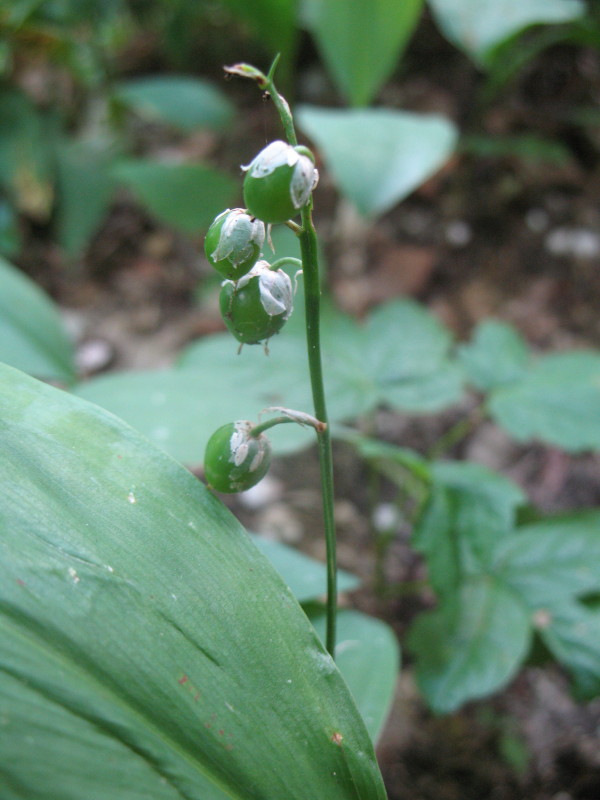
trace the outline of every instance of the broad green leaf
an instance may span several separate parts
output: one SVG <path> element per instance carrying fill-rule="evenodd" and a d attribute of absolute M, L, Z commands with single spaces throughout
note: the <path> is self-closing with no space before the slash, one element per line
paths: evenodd
<path fill-rule="evenodd" d="M 59 241 L 69 255 L 76 256 L 86 246 L 102 221 L 110 203 L 115 185 L 114 179 L 110 171 L 113 156 L 102 144 L 92 142 L 71 140 L 63 143 L 57 151 L 57 224 Z"/>
<path fill-rule="evenodd" d="M 1 670 L 4 734 L 13 758 L 3 766 L 8 773 L 8 800 L 60 798 L 66 800 L 130 800 L 144 797 L 194 800 L 270 798 L 386 798 L 369 737 L 341 677 L 288 589 L 223 505 L 188 472 L 111 414 L 4 366 L 0 370 L 1 537 L 0 582 Z"/>
<path fill-rule="evenodd" d="M 304 21 L 315 39 L 320 52 L 338 88 L 352 106 L 367 105 L 373 100 L 381 86 L 391 75 L 419 20 L 424 0 L 406 0 L 400 3 L 395 0 L 373 0 L 367 4 L 362 0 L 307 0 L 304 9 Z"/>
<path fill-rule="evenodd" d="M 76 389 L 77 394 L 106 408 L 129 422 L 146 435 L 150 440 L 183 463 L 197 465 L 202 463 L 206 443 L 216 428 L 226 423 L 240 419 L 256 420 L 263 409 L 270 406 L 283 406 L 311 412 L 312 407 L 303 339 L 290 336 L 285 332 L 271 342 L 269 357 L 261 347 L 247 347 L 238 356 L 238 345 L 228 333 L 201 339 L 188 354 L 181 368 L 152 371 L 129 372 L 102 376 L 81 384 Z M 284 425 L 269 431 L 269 437 L 278 456 L 310 445 L 314 440 L 314 432 L 295 425 Z"/>
<path fill-rule="evenodd" d="M 52 207 L 53 198 L 53 156 L 52 147 L 56 131 L 56 119 L 49 114 L 41 114 L 29 99 L 26 94 L 12 87 L 0 88 L 0 105 L 2 109 L 2 124 L 0 128 L 0 184 L 4 185 L 14 204 L 19 210 L 38 220 L 47 221 Z"/>
<path fill-rule="evenodd" d="M 298 601 L 303 603 L 323 596 L 326 592 L 326 569 L 325 565 L 282 543 L 259 536 L 253 536 L 253 541 L 257 548 L 266 556 L 290 589 Z M 359 578 L 343 570 L 338 570 L 338 592 L 355 590 L 360 584 Z"/>
<path fill-rule="evenodd" d="M 402 300 L 381 305 L 369 317 L 364 334 L 366 341 L 365 364 L 363 368 L 372 375 L 377 388 L 379 402 L 404 410 L 420 413 L 432 412 L 449 406 L 458 401 L 462 394 L 462 377 L 457 365 L 449 360 L 448 355 L 451 344 L 451 337 L 448 331 L 432 314 L 414 301 Z"/>
<path fill-rule="evenodd" d="M 427 485 L 431 478 L 431 470 L 428 461 L 417 452 L 409 448 L 400 447 L 382 440 L 369 438 L 355 431 L 342 428 L 335 430 L 335 435 L 339 438 L 352 444 L 363 458 L 376 462 L 384 461 L 390 464 L 395 464 L 408 471 Z"/>
<path fill-rule="evenodd" d="M 204 338 L 187 349 L 178 368 L 159 371 L 126 373 L 101 376 L 77 386 L 77 394 L 106 408 L 134 425 L 155 443 L 185 464 L 201 463 L 206 442 L 217 426 L 239 419 L 254 419 L 267 406 L 282 406 L 312 413 L 313 408 L 301 312 L 298 308 L 298 322 L 294 321 L 270 342 L 268 357 L 262 347 L 246 347 L 239 355 L 236 342 L 227 334 Z M 407 300 L 379 309 L 367 325 L 358 324 L 349 317 L 330 310 L 323 317 L 323 356 L 330 422 L 355 419 L 382 404 L 417 413 L 440 409 L 458 400 L 462 391 L 460 370 L 446 356 L 450 338 L 432 317 Z M 314 432 L 287 424 L 268 432 L 277 454 L 288 453 L 314 443 Z"/>
<path fill-rule="evenodd" d="M 516 508 L 526 500 L 519 488 L 506 478 L 479 465 L 467 462 L 433 462 L 432 467 L 433 486 L 429 499 L 415 528 L 413 536 L 414 546 L 425 555 L 432 585 L 441 596 L 454 592 L 467 575 L 479 575 L 486 572 L 493 558 L 498 541 L 510 535 L 514 526 Z"/>
<path fill-rule="evenodd" d="M 337 629 L 336 662 L 352 694 L 373 741 L 377 742 L 392 703 L 400 665 L 400 657 L 398 644 L 395 634 L 389 626 L 379 620 L 356 611 L 342 609 L 338 612 Z M 322 641 L 326 639 L 326 622 L 324 614 L 320 611 L 309 615 Z"/>
<path fill-rule="evenodd" d="M 188 132 L 200 127 L 206 127 L 220 131 L 231 123 L 234 113 L 233 107 L 223 94 L 209 82 L 195 77 L 180 75 L 155 75 L 118 82 L 114 88 L 114 95 L 116 99 L 147 119 L 161 121 Z"/>
<path fill-rule="evenodd" d="M 380 216 L 406 197 L 440 169 L 450 157 L 456 145 L 457 133 L 453 124 L 443 116 L 385 109 L 345 110 L 300 106 L 296 112 L 298 123 L 313 141 L 319 150 L 341 193 L 355 205 L 361 215 L 368 218 Z"/>
<path fill-rule="evenodd" d="M 578 452 L 600 448 L 600 353 L 589 351 L 574 351 L 565 353 L 547 355 L 539 359 L 521 381 L 499 388 L 492 392 L 488 399 L 488 410 L 497 423 L 504 427 L 517 441 L 541 440 L 573 452 Z"/>
<path fill-rule="evenodd" d="M 237 191 L 236 183 L 225 174 L 197 163 L 169 164 L 141 159 L 129 159 L 117 163 L 114 169 L 115 180 L 129 188 L 139 202 L 145 205 L 152 214 L 162 221 L 189 234 L 197 234 L 208 227 L 216 215 L 226 207 L 231 206 Z"/>
<path fill-rule="evenodd" d="M 298 32 L 296 20 L 296 11 L 299 0 L 253 0 L 252 4 L 244 0 L 224 0 L 224 3 L 249 25 L 255 33 L 258 41 L 270 51 L 272 55 L 281 54 L 281 61 L 278 66 L 277 74 L 280 78 L 283 72 L 286 76 L 294 65 L 294 61 Z"/>
<path fill-rule="evenodd" d="M 530 352 L 524 340 L 512 326 L 496 320 L 487 320 L 477 325 L 471 342 L 458 348 L 458 357 L 465 369 L 469 379 L 476 388 L 485 391 L 520 380 L 525 376 L 530 358 Z"/>
<path fill-rule="evenodd" d="M 70 382 L 74 380 L 75 374 L 73 347 L 67 336 L 56 308 L 42 290 L 22 272 L 0 257 L 0 360 L 40 378 Z"/>
<path fill-rule="evenodd" d="M 567 601 L 553 608 L 551 612 L 541 617 L 542 624 L 539 631 L 541 637 L 550 651 L 559 662 L 565 666 L 573 678 L 575 693 L 582 700 L 589 700 L 600 695 L 600 611 L 589 609 L 579 603 Z"/>
<path fill-rule="evenodd" d="M 508 38 L 531 25 L 570 22 L 582 16 L 585 11 L 585 4 L 578 0 L 429 0 L 433 14 L 441 30 L 449 40 L 466 51 L 478 64 L 485 65 L 495 47 Z"/>
<path fill-rule="evenodd" d="M 498 544 L 495 554 L 496 569 L 517 593 L 522 596 L 533 611 L 561 605 L 564 600 L 597 591 L 600 587 L 600 511 L 591 511 L 552 518 L 518 528 L 514 535 Z"/>
<path fill-rule="evenodd" d="M 417 618 L 410 631 L 408 645 L 418 658 L 416 668 L 417 682 L 432 709 L 439 713 L 452 712 L 468 700 L 480 698 L 501 688 L 513 677 L 527 653 L 530 645 L 530 627 L 528 609 L 505 585 L 491 577 L 479 576 L 467 581 L 437 609 L 423 614 Z"/>
<path fill-rule="evenodd" d="M 576 688 L 581 695 L 588 698 L 600 692 L 600 615 L 597 609 L 590 609 L 578 601 L 590 594 L 597 595 L 600 585 L 600 512 L 595 510 L 551 518 L 519 528 L 513 536 L 500 544 L 496 553 L 496 569 L 505 581 L 529 608 L 532 622 L 551 653 L 567 668 L 574 678 Z"/>

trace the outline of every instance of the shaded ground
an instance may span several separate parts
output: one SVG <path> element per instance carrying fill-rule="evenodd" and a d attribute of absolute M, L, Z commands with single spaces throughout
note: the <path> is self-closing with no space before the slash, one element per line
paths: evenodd
<path fill-rule="evenodd" d="M 514 134 L 530 130 L 559 141 L 569 154 L 565 160 L 461 155 L 409 199 L 367 228 L 324 180 L 317 197 L 317 220 L 327 250 L 331 291 L 342 308 L 359 316 L 384 299 L 408 294 L 426 303 L 460 337 L 466 337 L 476 322 L 493 314 L 514 323 L 533 346 L 542 351 L 600 344 L 600 209 L 598 204 L 600 138 L 594 129 L 576 127 L 568 120 L 572 109 L 595 102 L 600 94 L 600 53 L 556 47 L 526 70 L 499 102 L 479 111 L 475 106 L 478 77 L 466 61 L 427 28 L 417 39 L 405 72 L 385 90 L 381 101 L 394 107 L 446 111 L 466 129 L 493 134 Z M 570 699 L 564 678 L 558 671 L 529 668 L 502 695 L 445 718 L 433 718 L 418 699 L 409 662 L 398 687 L 398 699 L 379 751 L 391 800 L 521 800 L 596 800 L 600 795 L 600 702 L 579 706 Z M 34 231 L 21 263 L 58 299 L 79 343 L 81 371 L 162 366 L 190 339 L 222 329 L 201 246 L 163 229 L 123 200 L 114 210 L 90 247 L 82 269 L 68 273 L 41 231 Z M 545 512 L 600 504 L 600 460 L 595 456 L 568 457 L 549 447 L 518 447 L 485 421 L 453 452 L 500 470 L 518 482 Z M 363 577 L 366 586 L 348 601 L 387 620 L 401 635 L 429 598 L 399 593 L 392 597 L 375 592 L 377 576 L 365 469 L 347 449 L 338 446 L 337 514 L 340 531 L 340 563 Z M 255 507 L 233 500 L 234 509 L 252 529 L 266 532 L 322 557 L 315 455 L 310 451 L 290 463 L 280 460 Z M 210 155 L 226 163 L 240 163 L 250 135 L 260 148 L 267 136 L 278 135 L 270 111 L 257 104 L 255 93 L 230 84 L 247 110 L 245 130 L 232 132 L 229 141 L 208 143 Z M 425 451 L 452 422 L 452 413 L 411 420 L 382 410 L 377 422 L 381 436 Z M 400 530 L 382 570 L 390 587 L 423 577 L 423 565 L 408 546 L 407 531 Z M 307 54 L 298 99 L 329 103 L 329 87 Z"/>

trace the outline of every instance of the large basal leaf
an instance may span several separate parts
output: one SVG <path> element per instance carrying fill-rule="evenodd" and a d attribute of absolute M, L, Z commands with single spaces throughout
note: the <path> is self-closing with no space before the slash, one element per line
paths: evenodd
<path fill-rule="evenodd" d="M 520 381 L 497 389 L 489 395 L 487 406 L 492 417 L 518 441 L 541 440 L 573 452 L 596 449 L 600 447 L 600 354 L 592 351 L 575 351 L 543 356 Z"/>
<path fill-rule="evenodd" d="M 490 576 L 478 576 L 465 581 L 454 594 L 436 610 L 423 614 L 417 618 L 410 631 L 408 645 L 417 657 L 416 672 L 418 684 L 434 712 L 445 713 L 453 711 L 468 700 L 480 698 L 501 688 L 514 676 L 529 648 L 530 640 L 530 623 L 527 607 L 503 583 Z"/>
<path fill-rule="evenodd" d="M 346 110 L 300 106 L 296 113 L 298 123 L 313 141 L 321 154 L 341 193 L 355 205 L 361 215 L 372 218 L 383 214 L 421 185 L 446 163 L 454 150 L 458 134 L 452 122 L 439 115 L 429 115 L 384 109 Z"/>
<path fill-rule="evenodd" d="M 75 376 L 73 348 L 67 336 L 56 308 L 39 287 L 19 270 L 0 257 L 0 360 L 40 378 L 71 382 Z"/>
<path fill-rule="evenodd" d="M 469 380 L 476 388 L 485 391 L 520 380 L 525 377 L 531 356 L 528 346 L 520 335 L 511 325 L 495 320 L 486 320 L 478 325 L 470 342 L 457 348 L 459 359 L 465 369 Z"/>
<path fill-rule="evenodd" d="M 350 690 L 373 741 L 377 743 L 393 700 L 394 692 L 400 667 L 400 654 L 397 639 L 391 628 L 382 621 L 353 610 L 342 609 L 338 612 L 337 629 L 336 662 Z M 323 642 L 326 638 L 326 618 L 321 609 L 309 612 L 309 617 Z"/>
<path fill-rule="evenodd" d="M 381 86 L 393 71 L 418 22 L 424 0 L 377 0 L 367 3 L 362 0 L 307 0 L 304 9 L 304 21 L 315 39 L 321 54 L 337 86 L 352 106 L 368 105 L 373 99 Z"/>
<path fill-rule="evenodd" d="M 0 589 L 0 686 L 3 708 L 3 738 L 11 756 L 3 761 L 5 799 L 128 800 L 145 797 L 194 800 L 308 798 L 386 798 L 369 737 L 341 677 L 287 588 L 227 510 L 191 475 L 111 414 L 4 366 L 0 370 L 0 463 L 2 470 Z"/>
<path fill-rule="evenodd" d="M 256 419 L 260 411 L 269 406 L 282 406 L 312 413 L 312 408 L 305 338 L 298 308 L 299 324 L 293 319 L 281 334 L 271 340 L 267 357 L 262 347 L 247 347 L 238 355 L 237 343 L 228 335 L 209 336 L 190 346 L 184 354 L 179 368 L 152 372 L 139 372 L 102 376 L 79 385 L 76 390 L 79 395 L 112 411 L 146 434 L 153 442 L 186 464 L 201 463 L 206 442 L 216 427 L 237 419 Z M 410 301 L 397 301 L 377 310 L 365 325 L 330 310 L 323 317 L 323 356 L 329 415 L 332 422 L 353 419 L 382 403 L 409 412 L 422 413 L 447 407 L 459 399 L 462 392 L 461 370 L 448 358 L 450 336 L 431 315 Z M 276 452 L 282 455 L 306 446 L 314 441 L 314 432 L 289 425 L 268 432 Z"/>
<path fill-rule="evenodd" d="M 280 542 L 271 540 L 262 536 L 254 535 L 252 539 L 257 548 L 266 556 L 290 589 L 298 601 L 303 603 L 323 597 L 326 593 L 326 565 Z M 343 570 L 338 570 L 337 577 L 337 586 L 339 592 L 351 591 L 360 585 L 359 578 Z"/>
<path fill-rule="evenodd" d="M 147 119 L 161 121 L 186 131 L 191 131 L 202 126 L 220 131 L 231 123 L 234 113 L 233 107 L 224 95 L 209 82 L 195 77 L 180 75 L 156 75 L 118 82 L 112 91 L 117 100 Z"/>
<path fill-rule="evenodd" d="M 150 212 L 162 221 L 189 234 L 196 234 L 207 229 L 216 215 L 226 207 L 231 206 L 238 190 L 236 183 L 226 175 L 208 167 L 195 163 L 170 164 L 142 159 L 129 159 L 117 163 L 114 169 L 115 179 L 130 190 L 139 202 L 146 206 Z"/>
<path fill-rule="evenodd" d="M 466 51 L 476 62 L 485 65 L 493 49 L 503 41 L 527 27 L 535 24 L 568 22 L 576 19 L 584 14 L 586 5 L 578 0 L 429 0 L 432 11 L 444 35 L 452 42 Z"/>
<path fill-rule="evenodd" d="M 100 143 L 73 140 L 63 142 L 57 152 L 57 192 L 58 196 L 57 223 L 59 241 L 67 253 L 72 256 L 78 255 L 98 228 L 106 213 L 115 187 L 115 182 L 110 170 L 113 158 L 108 148 Z"/>

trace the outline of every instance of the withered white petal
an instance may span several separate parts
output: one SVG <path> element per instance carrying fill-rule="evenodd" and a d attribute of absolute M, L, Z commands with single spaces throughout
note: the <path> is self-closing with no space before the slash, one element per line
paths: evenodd
<path fill-rule="evenodd" d="M 300 155 L 292 174 L 292 178 L 290 184 L 290 193 L 293 205 L 298 209 L 304 207 L 307 203 L 311 193 L 318 181 L 318 172 L 310 158 L 304 155 Z"/>
<path fill-rule="evenodd" d="M 248 166 L 242 166 L 243 171 L 248 171 L 251 176 L 257 178 L 265 177 L 273 172 L 279 167 L 285 165 L 292 167 L 296 164 L 300 156 L 292 146 L 280 140 L 276 140 L 265 147 L 253 160 Z"/>

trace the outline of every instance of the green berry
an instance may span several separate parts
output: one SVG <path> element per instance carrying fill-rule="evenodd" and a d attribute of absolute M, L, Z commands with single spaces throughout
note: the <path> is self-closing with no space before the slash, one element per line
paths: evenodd
<path fill-rule="evenodd" d="M 262 433 L 255 437 L 249 433 L 255 427 L 254 423 L 244 420 L 223 425 L 214 432 L 207 443 L 204 460 L 205 477 L 210 487 L 222 493 L 232 493 L 244 491 L 257 484 L 267 472 L 271 461 L 271 447 L 268 438 Z"/>
<path fill-rule="evenodd" d="M 207 259 L 214 269 L 227 278 L 236 280 L 245 274 L 254 266 L 260 255 L 265 238 L 265 227 L 263 222 L 250 216 L 244 209 L 236 208 L 227 210 L 218 215 L 210 227 L 205 238 L 205 251 Z"/>
<path fill-rule="evenodd" d="M 249 273 L 236 282 L 225 281 L 222 286 L 220 296 L 220 308 L 226 326 L 239 342 L 247 344 L 257 344 L 267 340 L 281 329 L 293 310 L 293 294 L 291 280 L 283 270 L 271 270 L 267 261 L 259 261 Z"/>
<path fill-rule="evenodd" d="M 302 208 L 308 204 L 311 193 L 318 181 L 318 173 L 314 165 L 314 161 L 305 147 L 294 147 L 279 140 L 271 143 L 259 153 L 247 167 L 244 182 L 244 201 L 250 213 L 266 223 L 283 223 L 297 215 Z"/>

